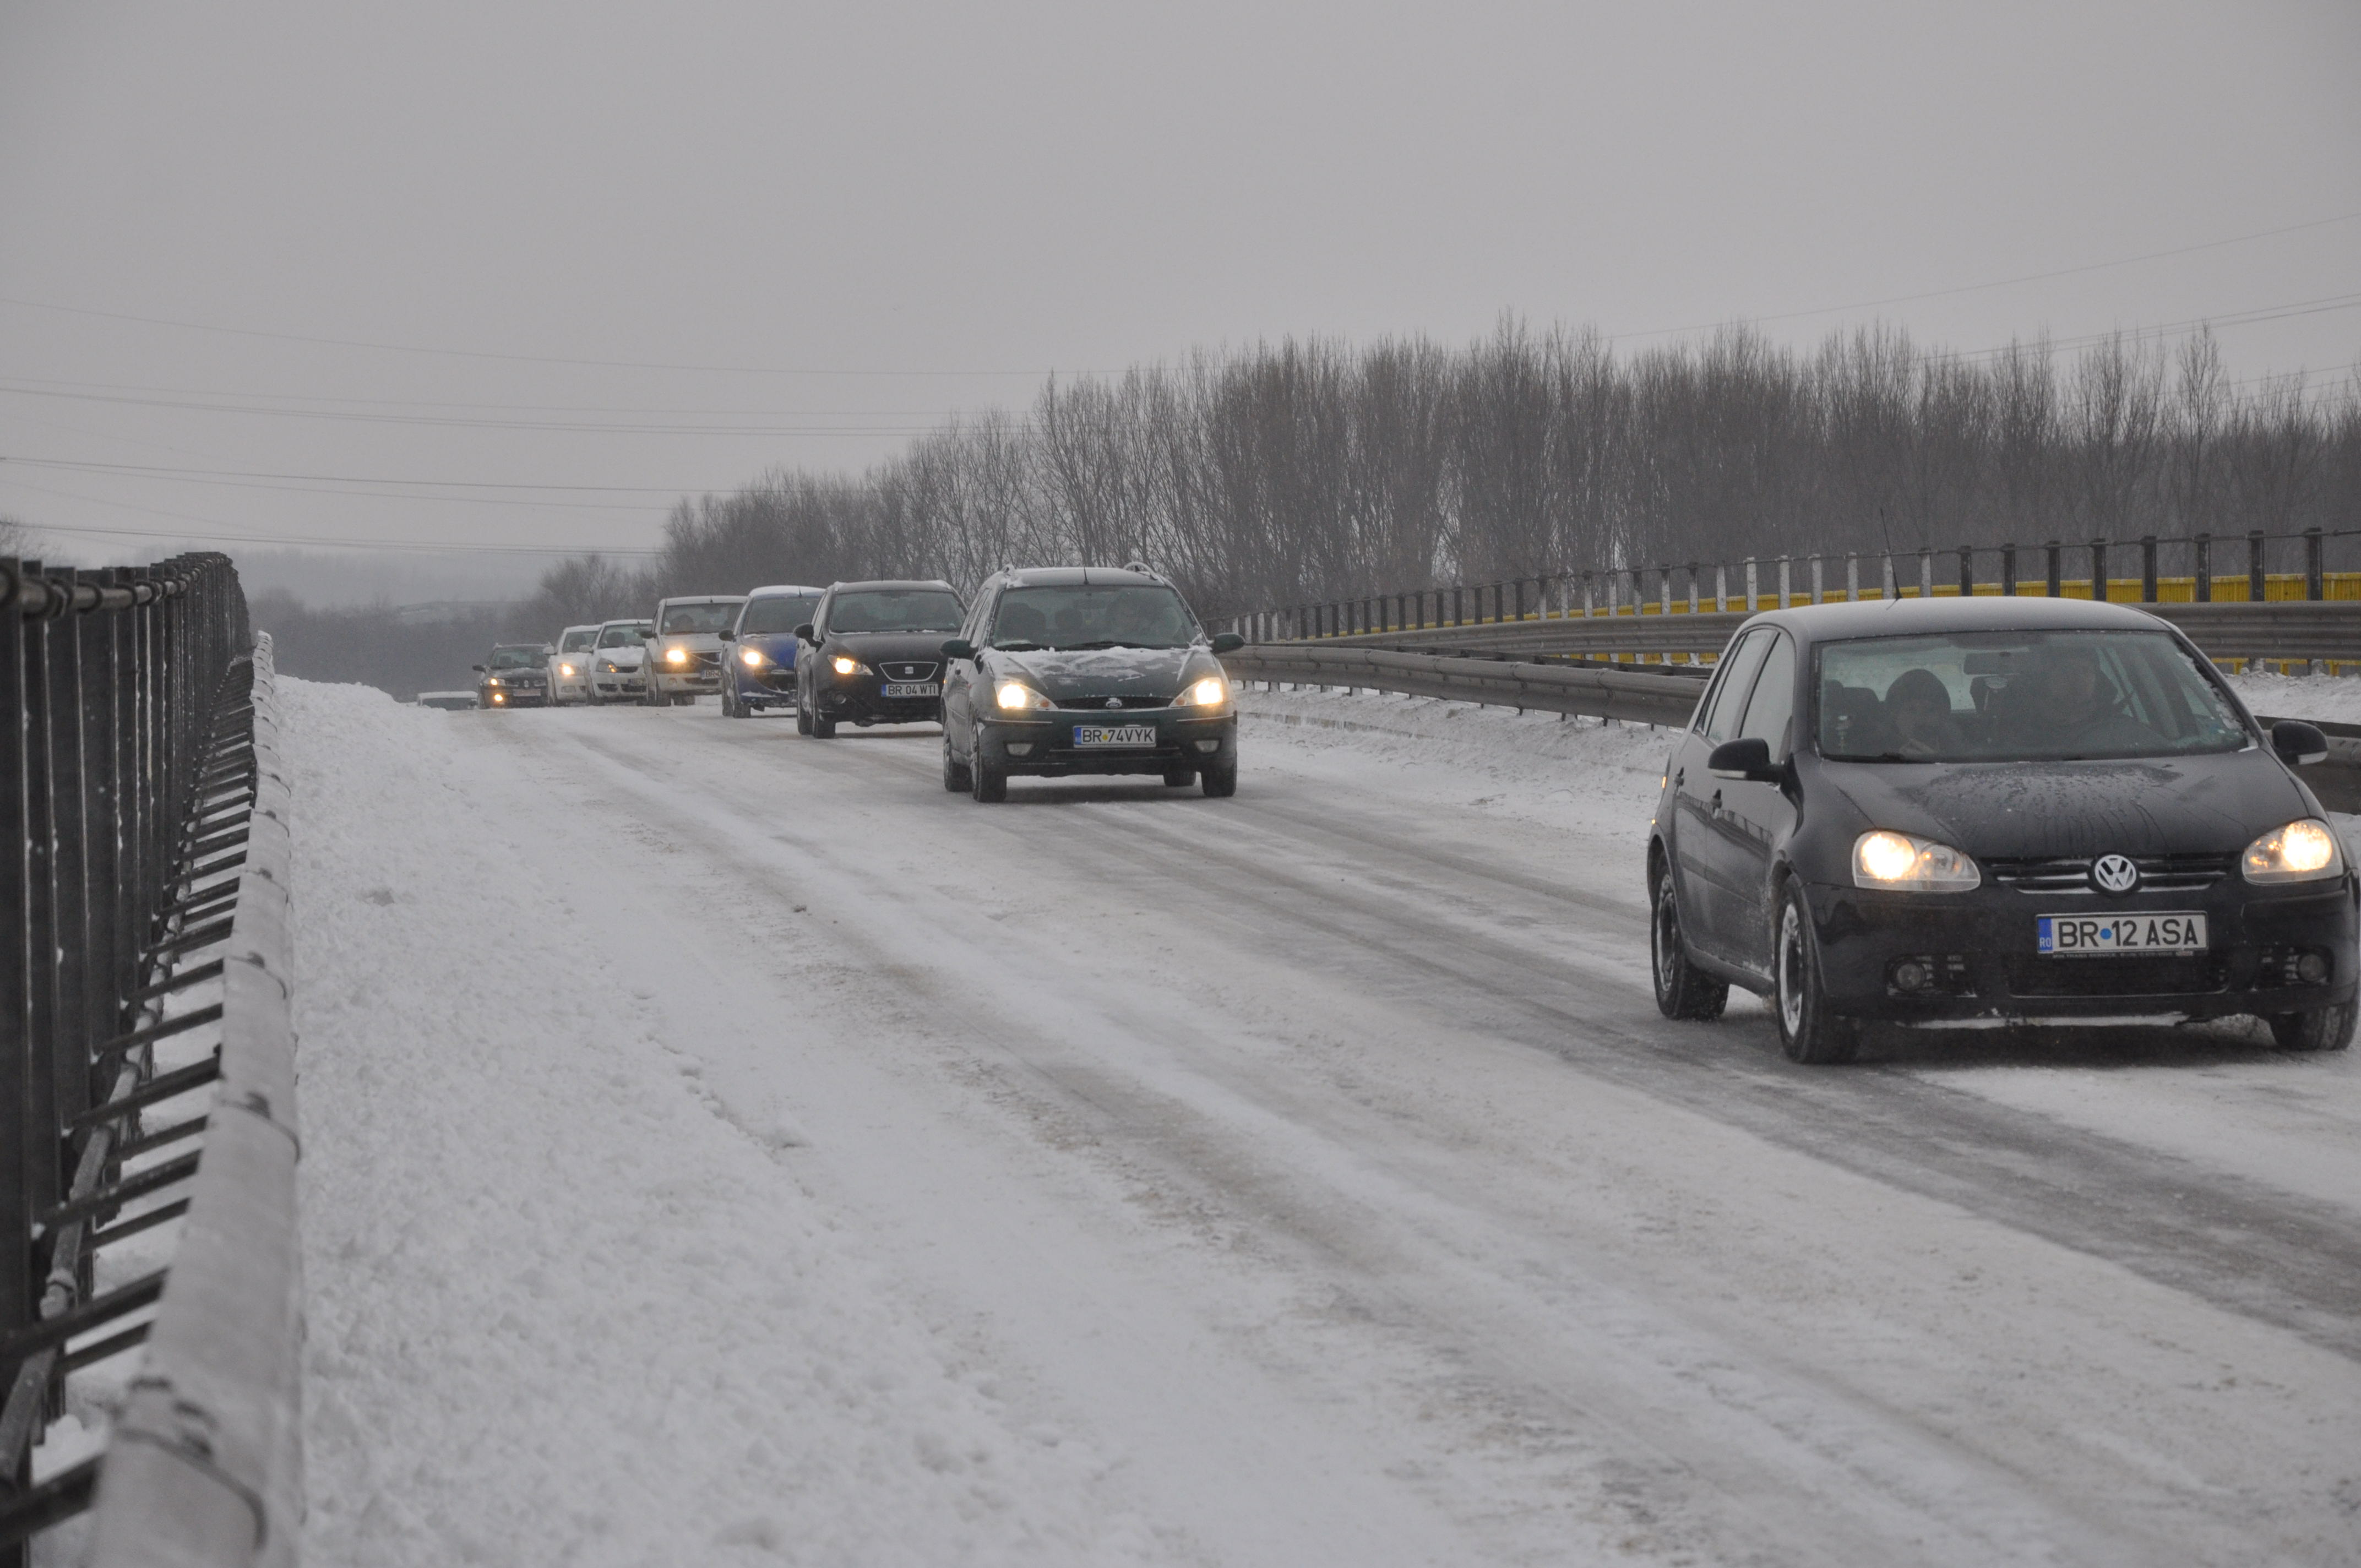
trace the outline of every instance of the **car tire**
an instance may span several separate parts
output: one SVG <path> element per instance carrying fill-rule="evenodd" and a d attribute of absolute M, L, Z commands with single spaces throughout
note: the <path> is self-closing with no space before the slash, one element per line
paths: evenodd
<path fill-rule="evenodd" d="M 972 747 L 968 767 L 972 797 L 979 803 L 989 804 L 1005 801 L 1007 795 L 1008 776 L 1005 766 L 995 766 L 989 759 L 979 734 Z"/>
<path fill-rule="evenodd" d="M 969 792 L 972 785 L 970 767 L 957 759 L 954 754 L 950 731 L 946 729 L 943 735 L 942 754 L 942 774 L 943 787 L 947 793 L 960 794 Z"/>
<path fill-rule="evenodd" d="M 2271 1015 L 2267 1019 L 2277 1045 L 2282 1049 L 2306 1052 L 2344 1050 L 2351 1045 L 2356 1031 L 2356 1014 L 2361 1013 L 2361 1005 L 2350 1003 L 2311 1011 Z"/>
<path fill-rule="evenodd" d="M 674 694 L 671 698 L 672 706 L 686 707 L 694 706 L 697 700 L 697 694 L 693 693 Z"/>
<path fill-rule="evenodd" d="M 1835 1065 L 1853 1060 L 1859 1051 L 1860 1031 L 1856 1021 L 1833 1014 L 1828 1008 L 1816 934 L 1800 883 L 1790 880 L 1782 890 L 1773 954 L 1774 979 L 1773 1002 L 1783 1051 L 1790 1060 L 1806 1065 Z"/>
<path fill-rule="evenodd" d="M 745 712 L 737 700 L 734 689 L 734 683 L 725 682 L 720 690 L 720 707 L 724 718 L 738 718 L 746 717 Z"/>
<path fill-rule="evenodd" d="M 1165 786 L 1177 788 L 1185 787 L 1197 781 L 1194 770 L 1184 766 L 1167 768 L 1161 777 Z"/>
<path fill-rule="evenodd" d="M 837 726 L 835 719 L 814 715 L 810 719 L 807 733 L 815 738 L 825 740 L 834 738 Z"/>
<path fill-rule="evenodd" d="M 1210 798 L 1228 798 L 1235 794 L 1238 778 L 1237 764 L 1234 759 L 1208 764 L 1200 771 L 1199 777 L 1203 795 Z"/>
<path fill-rule="evenodd" d="M 809 736 L 811 732 L 810 715 L 799 703 L 796 709 L 796 732 L 800 735 Z"/>
<path fill-rule="evenodd" d="M 1656 1003 L 1664 1016 L 1674 1019 L 1712 1022 L 1726 1011 L 1730 985 L 1704 972 L 1690 959 L 1680 919 L 1673 869 L 1667 857 L 1659 869 L 1651 898 L 1651 958 Z"/>

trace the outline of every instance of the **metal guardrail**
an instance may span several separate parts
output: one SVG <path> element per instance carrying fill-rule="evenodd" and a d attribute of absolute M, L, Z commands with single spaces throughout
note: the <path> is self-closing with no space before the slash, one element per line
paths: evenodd
<path fill-rule="evenodd" d="M 267 1506 L 285 1512 L 294 1426 L 272 1433 L 269 1469 L 247 1464 L 241 1402 L 269 1384 L 225 1342 L 269 1340 L 293 1370 L 292 1185 L 253 1174 L 256 1115 L 291 1126 L 291 1047 L 286 1036 L 284 786 L 258 765 L 254 715 L 270 708 L 267 647 L 258 687 L 244 598 L 228 559 L 214 554 L 90 574 L 0 559 L 0 845 L 17 844 L 0 893 L 0 1568 L 24 1563 L 28 1538 L 106 1497 L 108 1517 L 141 1512 L 167 1527 L 93 1538 L 92 1562 L 251 1563 L 272 1534 L 292 1550 L 291 1528 L 258 1534 L 251 1508 L 234 1554 L 209 1530 L 205 1494 L 260 1475 Z M 34 1480 L 31 1453 L 77 1373 L 114 1376 L 146 1345 L 110 1450 Z M 149 1267 L 167 1224 L 182 1225 L 168 1267 Z M 272 1230 L 280 1254 L 214 1236 Z M 137 1237 L 151 1258 L 130 1264 L 112 1249 Z M 226 1078 L 214 1105 L 192 1115 L 190 1100 Z M 283 1299 L 276 1316 L 255 1303 L 275 1288 Z M 203 1370 L 190 1371 L 192 1339 L 203 1342 Z M 277 1069 L 254 1065 L 271 1040 Z"/>
<path fill-rule="evenodd" d="M 1693 675 L 1604 670 L 1581 666 L 1428 654 L 1370 647 L 1290 643 L 1253 645 L 1223 656 L 1224 671 L 1236 678 L 1351 686 L 1664 726 L 1686 726 L 1704 688 Z"/>

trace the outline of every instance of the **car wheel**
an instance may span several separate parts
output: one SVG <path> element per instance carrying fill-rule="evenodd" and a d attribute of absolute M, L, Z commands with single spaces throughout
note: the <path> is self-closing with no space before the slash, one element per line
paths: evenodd
<path fill-rule="evenodd" d="M 811 731 L 810 715 L 799 703 L 796 709 L 796 732 L 800 735 L 809 735 Z"/>
<path fill-rule="evenodd" d="M 1162 774 L 1162 782 L 1168 787 L 1184 787 L 1195 782 L 1195 773 L 1192 769 L 1183 766 L 1167 768 Z"/>
<path fill-rule="evenodd" d="M 1827 1006 L 1816 938 L 1799 883 L 1790 881 L 1782 893 L 1774 958 L 1775 978 L 1774 1003 L 1783 1050 L 1790 1060 L 1807 1065 L 1828 1065 L 1852 1060 L 1859 1048 L 1859 1031 L 1856 1022 L 1830 1014 Z"/>
<path fill-rule="evenodd" d="M 744 711 L 735 697 L 734 684 L 726 682 L 720 689 L 720 708 L 724 717 L 734 718 L 745 717 Z"/>
<path fill-rule="evenodd" d="M 836 719 L 812 715 L 807 733 L 818 739 L 832 739 L 836 732 Z"/>
<path fill-rule="evenodd" d="M 1234 759 L 1206 765 L 1200 773 L 1200 780 L 1203 795 L 1212 798 L 1224 798 L 1234 795 L 1236 790 L 1238 775 L 1236 763 Z"/>
<path fill-rule="evenodd" d="M 943 734 L 942 755 L 942 783 L 947 793 L 966 793 L 972 788 L 971 771 L 968 765 L 960 762 L 954 754 L 950 732 L 947 728 Z"/>
<path fill-rule="evenodd" d="M 1007 775 L 1005 765 L 994 765 L 989 758 L 979 732 L 972 747 L 969 762 L 971 794 L 975 801 L 987 804 L 1005 801 L 1007 794 Z"/>
<path fill-rule="evenodd" d="M 1661 1013 L 1667 1018 L 1708 1021 L 1720 1018 L 1728 1003 L 1729 984 L 1704 973 L 1689 959 L 1680 922 L 1673 871 L 1668 858 L 1657 876 L 1652 900 L 1651 941 L 1655 998 Z"/>
<path fill-rule="evenodd" d="M 2282 1049 L 2300 1051 L 2335 1051 L 2348 1048 L 2356 1033 L 2356 1014 L 2361 1008 L 2350 1003 L 2306 1012 L 2277 1014 L 2267 1018 L 2276 1043 Z"/>

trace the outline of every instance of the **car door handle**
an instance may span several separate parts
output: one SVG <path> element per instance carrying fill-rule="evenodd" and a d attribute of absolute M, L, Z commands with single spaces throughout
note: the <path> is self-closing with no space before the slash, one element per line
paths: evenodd
<path fill-rule="evenodd" d="M 1686 767 L 1675 770 L 1673 778 L 1674 784 L 1676 789 L 1684 785 L 1686 782 Z"/>

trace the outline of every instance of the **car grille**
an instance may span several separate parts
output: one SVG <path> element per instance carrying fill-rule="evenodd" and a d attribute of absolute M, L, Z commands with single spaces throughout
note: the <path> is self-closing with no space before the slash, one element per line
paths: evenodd
<path fill-rule="evenodd" d="M 1056 705 L 1062 709 L 1094 711 L 1109 711 L 1110 697 L 1105 695 L 1059 698 Z M 1163 708 L 1171 706 L 1171 698 L 1163 696 L 1127 696 L 1112 698 L 1121 709 Z"/>
<path fill-rule="evenodd" d="M 2113 996 L 2202 994 L 2225 990 L 2228 960 L 2222 955 L 2131 956 L 2056 959 L 2018 954 L 2009 961 L 2011 992 L 2021 997 Z"/>
<path fill-rule="evenodd" d="M 697 651 L 695 655 L 697 662 L 700 666 L 718 668 L 721 662 L 721 654 L 717 651 Z"/>
<path fill-rule="evenodd" d="M 1989 858 L 1981 862 L 1996 883 L 2035 893 L 2091 892 L 2091 858 Z M 2208 888 L 2231 873 L 2236 856 L 2208 853 L 2134 857 L 2141 875 L 2140 892 L 2195 891 Z"/>
<path fill-rule="evenodd" d="M 922 682 L 935 678 L 939 665 L 933 662 L 880 661 L 876 666 L 885 679 L 896 682 Z"/>

